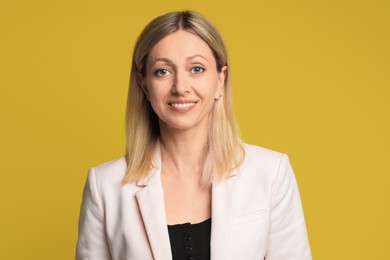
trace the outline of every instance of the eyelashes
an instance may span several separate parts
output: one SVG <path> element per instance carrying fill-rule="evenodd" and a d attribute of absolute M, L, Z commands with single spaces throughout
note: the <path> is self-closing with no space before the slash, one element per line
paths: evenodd
<path fill-rule="evenodd" d="M 191 71 L 192 73 L 196 74 L 200 74 L 204 72 L 205 70 L 204 68 L 199 66 L 196 66 L 192 68 Z"/>
<path fill-rule="evenodd" d="M 157 76 L 163 77 L 166 76 L 170 75 L 172 73 L 167 69 L 159 69 L 157 70 L 156 70 L 154 74 Z"/>
<path fill-rule="evenodd" d="M 154 71 L 154 75 L 158 77 L 166 77 L 171 75 L 174 73 L 172 69 L 168 68 L 161 68 L 163 69 L 158 69 Z M 189 69 L 189 72 L 194 75 L 198 75 L 203 73 L 207 70 L 202 66 L 194 66 Z"/>

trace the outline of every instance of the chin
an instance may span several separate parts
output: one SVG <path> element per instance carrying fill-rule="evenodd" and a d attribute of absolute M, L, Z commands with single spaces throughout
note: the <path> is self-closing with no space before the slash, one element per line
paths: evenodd
<path fill-rule="evenodd" d="M 165 121 L 161 122 L 160 120 L 160 132 L 161 130 L 174 131 L 182 131 L 199 130 L 202 128 L 207 128 L 207 124 L 206 124 L 203 122 L 193 122 L 195 121 L 189 122 L 185 122 L 184 120 L 181 122 L 167 122 Z"/>
<path fill-rule="evenodd" d="M 174 125 L 169 125 L 168 128 L 169 129 L 180 131 L 187 131 L 193 129 L 197 128 L 196 127 L 196 125 L 191 125 L 181 124 L 178 124 Z"/>

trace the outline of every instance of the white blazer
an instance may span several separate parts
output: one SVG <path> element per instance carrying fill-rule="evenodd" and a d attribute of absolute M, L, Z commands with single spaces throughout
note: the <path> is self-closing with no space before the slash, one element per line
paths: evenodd
<path fill-rule="evenodd" d="M 211 260 L 310 260 L 311 255 L 301 201 L 295 177 L 287 156 L 283 154 L 255 146 L 245 144 L 246 156 L 241 167 L 226 179 L 212 185 L 212 201 Z M 160 176 L 161 170 L 160 153 L 155 154 L 155 167 L 146 179 L 124 185 L 121 182 L 125 174 L 126 164 L 124 157 L 111 161 L 90 169 L 84 189 L 79 222 L 79 233 L 76 254 L 76 260 L 147 260 L 151 259 L 162 260 L 172 260 L 164 203 L 164 196 Z"/>

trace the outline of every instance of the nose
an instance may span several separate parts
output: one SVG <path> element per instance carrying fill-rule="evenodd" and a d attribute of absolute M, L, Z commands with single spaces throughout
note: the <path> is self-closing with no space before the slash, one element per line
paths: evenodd
<path fill-rule="evenodd" d="M 175 75 L 174 81 L 172 87 L 172 91 L 171 89 L 172 94 L 180 96 L 185 96 L 186 94 L 190 93 L 190 82 L 188 76 L 189 75 L 186 75 L 185 71 L 177 71 Z"/>

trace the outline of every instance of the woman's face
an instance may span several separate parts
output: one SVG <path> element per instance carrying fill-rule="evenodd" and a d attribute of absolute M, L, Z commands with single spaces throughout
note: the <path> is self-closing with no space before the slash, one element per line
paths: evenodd
<path fill-rule="evenodd" d="M 159 118 L 161 128 L 169 129 L 184 130 L 207 127 L 214 103 L 222 94 L 226 72 L 226 66 L 219 72 L 216 67 L 216 61 L 212 52 L 208 45 L 199 37 L 191 33 L 181 30 L 166 36 L 155 45 L 149 53 L 146 65 L 146 76 L 140 79 L 144 91 L 153 109 Z"/>

